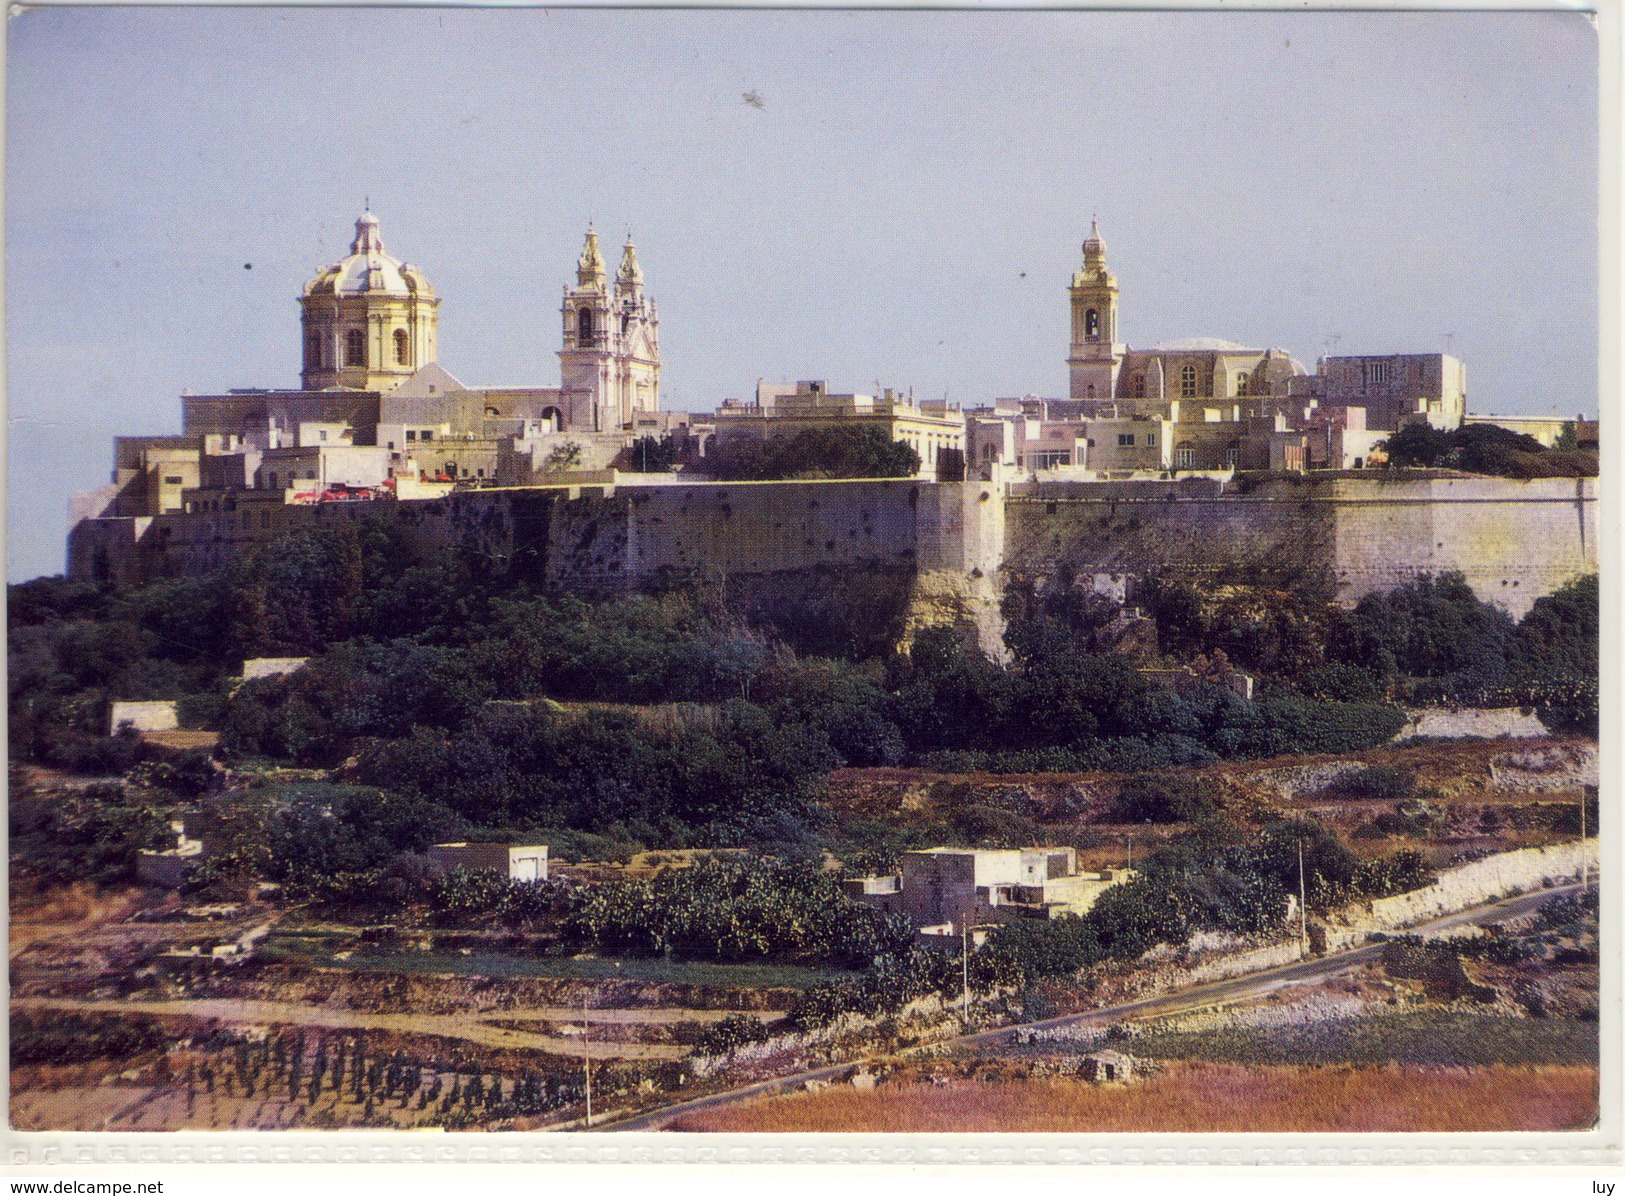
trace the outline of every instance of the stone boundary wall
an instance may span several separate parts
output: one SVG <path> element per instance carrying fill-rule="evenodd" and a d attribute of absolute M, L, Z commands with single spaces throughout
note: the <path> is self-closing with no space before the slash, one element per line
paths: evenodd
<path fill-rule="evenodd" d="M 1249 973 L 1282 966 L 1302 960 L 1306 954 L 1300 939 L 1295 935 L 1292 939 L 1237 952 L 1219 955 L 1196 964 L 1187 974 L 1188 983 L 1195 985 L 1223 980 Z"/>
<path fill-rule="evenodd" d="M 109 735 L 116 735 L 126 723 L 138 732 L 159 732 L 177 729 L 179 725 L 177 701 L 172 700 L 152 700 L 148 701 L 116 701 L 111 703 L 109 713 Z"/>
<path fill-rule="evenodd" d="M 1544 737 L 1550 732 L 1533 712 L 1514 707 L 1490 709 L 1454 709 L 1434 708 L 1406 710 L 1410 722 L 1395 736 L 1395 742 L 1421 737 L 1448 739 L 1465 738 L 1521 738 Z"/>
<path fill-rule="evenodd" d="M 1413 892 L 1351 904 L 1335 912 L 1324 927 L 1324 951 L 1338 950 L 1365 942 L 1372 933 L 1393 931 L 1521 893 L 1580 879 L 1585 868 L 1598 869 L 1597 840 L 1590 839 L 1494 854 L 1442 873 L 1434 884 Z"/>

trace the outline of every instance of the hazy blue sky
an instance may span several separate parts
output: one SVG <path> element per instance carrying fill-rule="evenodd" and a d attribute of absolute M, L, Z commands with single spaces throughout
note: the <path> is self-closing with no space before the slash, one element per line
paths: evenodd
<path fill-rule="evenodd" d="M 1310 367 L 1335 335 L 1339 352 L 1454 351 L 1467 362 L 1472 409 L 1532 413 L 1596 410 L 1596 36 L 1579 14 L 946 13 L 74 9 L 36 10 L 12 21 L 8 78 L 7 327 L 10 450 L 8 570 L 13 581 L 62 569 L 68 496 L 108 481 L 112 435 L 179 431 L 179 393 L 298 384 L 297 294 L 309 274 L 344 253 L 364 196 L 370 196 L 389 251 L 423 268 L 441 296 L 440 361 L 468 384 L 558 384 L 559 301 L 590 215 L 613 247 L 630 224 L 662 319 L 663 387 L 670 407 L 708 408 L 767 379 L 824 378 L 841 388 L 898 385 L 968 403 L 1016 393 L 1066 393 L 1067 282 L 1096 211 L 1122 288 L 1120 335 L 1132 346 L 1203 334 L 1292 351 Z"/>

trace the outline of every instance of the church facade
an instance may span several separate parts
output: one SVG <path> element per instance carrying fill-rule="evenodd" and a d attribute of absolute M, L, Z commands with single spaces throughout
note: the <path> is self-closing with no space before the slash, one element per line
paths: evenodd
<path fill-rule="evenodd" d="M 112 484 L 76 498 L 71 516 L 76 529 L 99 520 L 145 520 L 174 514 L 205 514 L 240 521 L 242 531 L 271 528 L 273 508 L 306 503 L 436 495 L 461 485 L 527 484 L 566 470 L 577 473 L 608 467 L 639 435 L 665 433 L 685 419 L 660 413 L 658 315 L 629 236 L 613 283 L 607 274 L 596 232 L 588 228 L 573 286 L 566 286 L 561 307 L 560 386 L 485 388 L 466 385 L 438 364 L 439 299 L 424 272 L 386 252 L 378 218 L 368 210 L 357 219 L 349 254 L 315 273 L 301 292 L 301 386 L 297 389 L 253 388 L 183 397 L 180 434 L 116 438 Z M 96 576 L 95 561 L 76 560 L 70 534 L 70 572 Z M 132 522 L 127 530 L 138 537 L 145 528 Z"/>

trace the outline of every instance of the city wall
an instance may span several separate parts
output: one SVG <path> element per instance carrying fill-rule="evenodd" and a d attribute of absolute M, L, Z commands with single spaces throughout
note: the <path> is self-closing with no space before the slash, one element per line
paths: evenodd
<path fill-rule="evenodd" d="M 1477 594 L 1520 618 L 1537 598 L 1597 568 L 1596 479 L 1513 480 L 1481 478 L 1389 479 L 1378 477 L 1274 478 L 1225 486 L 1208 479 L 1163 483 L 1045 483 L 1013 487 L 1006 514 L 1005 569 L 1012 576 L 1047 577 L 1113 572 L 1225 582 L 1247 582 L 1307 590 L 1348 605 L 1425 573 L 1461 572 Z"/>
<path fill-rule="evenodd" d="M 502 569 L 540 585 L 589 593 L 713 583 L 754 613 L 813 622 L 839 604 L 873 604 L 875 633 L 901 640 L 919 627 L 949 623 L 965 627 L 990 652 L 1002 652 L 999 597 L 1009 578 L 1060 579 L 1115 573 L 1277 585 L 1348 604 L 1424 573 L 1460 570 L 1478 595 L 1521 617 L 1539 597 L 1597 566 L 1596 480 L 1273 478 L 1224 484 L 1214 479 L 1126 483 L 926 483 L 913 480 L 569 486 L 479 490 L 431 500 L 286 506 L 256 502 L 241 514 L 83 519 L 69 538 L 70 575 L 131 581 L 208 572 L 256 543 L 300 525 L 348 519 L 389 521 L 412 556 L 427 559 L 454 548 L 486 555 Z"/>

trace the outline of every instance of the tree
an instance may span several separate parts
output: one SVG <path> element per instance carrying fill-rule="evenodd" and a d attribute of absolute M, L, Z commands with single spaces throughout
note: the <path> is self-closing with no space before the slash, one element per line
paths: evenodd
<path fill-rule="evenodd" d="M 671 472 L 677 456 L 675 445 L 670 437 L 657 438 L 652 436 L 645 436 L 638 439 L 627 453 L 628 466 L 631 471 L 645 473 Z"/>
<path fill-rule="evenodd" d="M 1595 736 L 1598 731 L 1600 588 L 1598 575 L 1593 574 L 1574 580 L 1552 594 L 1538 599 L 1518 626 L 1509 650 L 1509 682 L 1519 698 L 1535 705 L 1543 722 L 1555 730 L 1574 731 Z"/>
<path fill-rule="evenodd" d="M 1420 466 L 1429 468 L 1445 464 L 1455 448 L 1455 443 L 1450 434 L 1424 422 L 1407 425 L 1390 437 L 1378 447 L 1386 450 L 1389 468 Z"/>
<path fill-rule="evenodd" d="M 916 476 L 922 464 L 918 453 L 908 444 L 892 439 L 885 429 L 871 426 L 855 428 L 807 428 L 793 433 L 764 436 L 734 435 L 714 444 L 701 463 L 706 474 L 728 480 L 772 480 L 794 478 L 884 478 Z"/>
<path fill-rule="evenodd" d="M 548 473 L 563 472 L 580 468 L 583 459 L 582 448 L 578 442 L 568 441 L 557 445 L 550 451 L 543 465 L 543 471 Z"/>
<path fill-rule="evenodd" d="M 1160 774 L 1140 774 L 1128 778 L 1119 789 L 1114 816 L 1124 822 L 1136 823 L 1145 822 L 1161 823 L 1192 822 L 1216 814 L 1222 805 L 1212 782 L 1188 776 Z"/>

